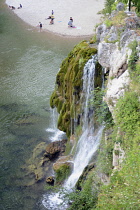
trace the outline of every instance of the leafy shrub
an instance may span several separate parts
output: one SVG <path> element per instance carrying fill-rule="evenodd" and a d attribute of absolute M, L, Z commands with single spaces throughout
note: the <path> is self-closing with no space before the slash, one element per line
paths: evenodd
<path fill-rule="evenodd" d="M 69 208 L 67 209 L 72 210 L 76 209 L 81 210 L 88 210 L 92 209 L 95 205 L 97 201 L 97 192 L 94 190 L 93 192 L 92 185 L 92 181 L 93 183 L 92 176 L 90 176 L 86 181 L 81 191 L 78 190 L 69 194 L 70 195 L 67 195 L 69 200 L 71 201 L 71 204 Z"/>
<path fill-rule="evenodd" d="M 112 5 L 114 4 L 115 0 L 105 0 L 105 5 L 104 14 L 108 13 L 111 14 L 112 10 Z"/>
<path fill-rule="evenodd" d="M 116 171 L 111 177 L 111 181 L 109 185 L 106 186 L 104 185 L 101 190 L 101 193 L 99 194 L 97 207 L 94 209 L 99 210 L 109 210 L 107 209 L 116 210 L 120 209 L 129 210 L 134 210 L 132 209 L 138 210 L 139 208 L 139 183 L 140 185 L 139 176 L 140 155 L 140 151 L 137 143 L 136 145 L 135 143 L 134 148 L 128 151 L 126 159 L 122 169 L 120 171 Z M 139 130 L 138 135 L 137 137 L 140 136 L 140 132 Z"/>
<path fill-rule="evenodd" d="M 136 67 L 136 61 L 137 63 L 139 56 L 138 58 L 137 50 L 136 49 L 138 44 L 136 40 L 135 40 L 129 44 L 129 46 L 132 51 L 131 55 L 129 59 L 128 66 L 130 73 L 131 75 L 131 72 L 135 71 Z"/>
<path fill-rule="evenodd" d="M 140 108 L 138 96 L 135 92 L 127 92 L 124 97 L 120 98 L 116 106 L 116 123 L 118 127 L 121 127 L 121 130 L 131 135 L 135 134 L 135 133 L 137 129 L 140 124 L 140 113 L 139 108 Z"/>
<path fill-rule="evenodd" d="M 94 88 L 93 95 L 93 96 L 91 100 L 90 101 L 90 105 L 92 105 L 95 111 L 95 117 L 100 124 L 104 122 L 107 124 L 105 125 L 112 125 L 113 123 L 112 115 L 111 114 L 107 105 L 105 101 L 103 101 L 103 97 L 105 93 L 105 92 L 98 87 L 95 90 Z"/>
<path fill-rule="evenodd" d="M 62 183 L 67 177 L 68 179 L 68 177 L 70 174 L 70 166 L 65 164 L 66 165 L 63 165 L 60 167 L 55 171 L 56 173 L 56 183 Z"/>
<path fill-rule="evenodd" d="M 112 167 L 113 153 L 114 142 L 113 141 L 112 135 L 107 135 L 106 138 L 107 139 L 103 138 L 102 138 L 98 151 L 97 161 L 97 165 L 96 168 L 99 173 L 102 173 L 107 175 L 107 176 L 111 175 L 112 171 Z M 112 134 L 112 129 L 109 130 L 110 134 Z"/>
<path fill-rule="evenodd" d="M 108 20 L 104 20 L 106 21 L 104 22 L 107 27 L 109 28 L 113 25 L 111 20 L 107 19 Z"/>

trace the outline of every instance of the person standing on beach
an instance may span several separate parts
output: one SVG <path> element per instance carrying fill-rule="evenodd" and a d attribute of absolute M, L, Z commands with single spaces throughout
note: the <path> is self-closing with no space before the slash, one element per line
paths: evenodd
<path fill-rule="evenodd" d="M 43 23 L 39 22 L 40 31 L 41 33 L 42 28 L 42 24 Z"/>
<path fill-rule="evenodd" d="M 52 9 L 52 15 L 54 15 L 54 11 Z"/>
<path fill-rule="evenodd" d="M 54 24 L 54 15 L 51 15 L 51 18 L 50 25 Z"/>
<path fill-rule="evenodd" d="M 74 27 L 73 24 L 73 18 L 71 16 L 70 19 L 68 23 L 68 27 Z"/>

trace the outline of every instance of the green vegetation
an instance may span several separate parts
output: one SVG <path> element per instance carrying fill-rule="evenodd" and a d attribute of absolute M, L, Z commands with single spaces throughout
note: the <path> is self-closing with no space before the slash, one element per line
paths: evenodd
<path fill-rule="evenodd" d="M 139 172 L 140 160 L 140 115 L 140 105 L 139 101 L 140 91 L 140 63 L 138 59 L 137 50 L 137 44 L 134 40 L 129 47 L 133 50 L 129 60 L 129 70 L 131 78 L 131 83 L 124 95 L 118 101 L 115 108 L 115 123 L 113 124 L 111 118 L 107 115 L 108 125 L 105 130 L 100 146 L 98 150 L 98 154 L 95 169 L 89 172 L 89 176 L 84 178 L 85 181 L 81 180 L 81 190 L 72 193 L 67 197 L 72 201 L 69 209 L 88 210 L 109 210 L 107 209 L 116 210 L 120 209 L 125 210 L 138 210 L 140 203 L 140 192 L 139 188 L 140 182 L 139 178 L 140 176 Z M 92 103 L 95 109 L 95 113 L 96 117 L 99 122 L 105 119 L 107 113 L 108 114 L 107 106 L 102 100 L 104 93 L 100 88 L 96 88 L 94 92 Z M 121 147 L 125 152 L 125 158 L 123 162 L 119 164 L 118 170 L 112 169 L 112 166 L 114 143 L 120 142 Z M 104 176 L 109 183 L 105 185 L 100 177 Z M 116 155 L 120 156 L 121 154 L 118 150 L 114 151 Z"/>
<path fill-rule="evenodd" d="M 131 11 L 135 10 L 137 13 L 137 15 L 140 15 L 140 1 L 138 0 L 117 0 L 119 1 L 111 0 L 105 0 L 105 7 L 102 11 L 102 13 L 106 15 L 107 14 L 111 14 L 112 11 L 116 10 L 116 5 L 120 2 L 124 3 L 126 9 L 127 5 L 129 7 L 129 11 Z"/>
<path fill-rule="evenodd" d="M 139 178 L 140 176 L 139 172 L 140 160 L 140 150 L 139 146 L 140 138 L 140 105 L 138 96 L 136 92 L 129 90 L 123 97 L 119 99 L 116 108 L 116 122 L 112 129 L 107 131 L 108 133 L 108 139 L 102 139 L 98 153 L 97 165 L 95 169 L 92 174 L 94 176 L 94 180 L 87 190 L 92 194 L 89 195 L 88 200 L 85 195 L 86 189 L 84 184 L 82 187 L 82 191 L 78 192 L 77 196 L 73 197 L 73 201 L 72 207 L 79 209 L 88 209 L 107 210 L 109 209 L 114 210 L 123 209 L 134 210 L 132 209 L 139 210 L 139 199 L 140 193 L 139 186 L 140 182 Z M 122 164 L 119 171 L 112 172 L 112 157 L 114 141 L 115 142 L 119 141 L 125 151 L 125 160 Z M 106 174 L 107 176 L 111 176 L 110 182 L 108 185 L 104 185 L 98 180 L 97 175 L 100 174 Z M 94 194 L 90 191 L 93 190 L 93 182 L 96 182 L 99 188 L 98 190 L 100 193 L 98 194 L 97 192 Z M 119 126 L 119 132 L 117 131 Z M 96 197 L 96 196 L 98 197 L 98 202 Z"/>
<path fill-rule="evenodd" d="M 55 169 L 56 177 L 56 184 L 62 184 L 65 179 L 68 178 L 69 174 L 70 176 L 70 170 L 71 172 L 70 166 L 66 164 L 64 164 L 61 166 L 56 170 Z"/>
<path fill-rule="evenodd" d="M 131 56 L 130 56 L 128 65 L 130 73 L 131 75 L 131 71 L 132 72 L 136 70 L 136 63 L 137 65 L 136 61 L 137 63 L 139 56 L 138 58 L 138 53 L 136 49 L 138 45 L 137 41 L 135 40 L 129 44 L 129 47 L 132 51 Z"/>
<path fill-rule="evenodd" d="M 97 123 L 105 122 L 106 127 L 98 151 L 96 166 L 89 174 L 82 179 L 77 187 L 81 188 L 81 190 L 77 190 L 65 196 L 70 202 L 69 209 L 88 210 L 110 210 L 138 210 L 140 203 L 140 192 L 139 188 L 140 180 L 139 181 L 140 151 L 139 147 L 140 145 L 140 63 L 137 50 L 138 43 L 134 41 L 128 46 L 132 51 L 132 52 L 129 58 L 128 66 L 131 82 L 125 93 L 118 101 L 114 109 L 114 122 L 111 115 L 111 114 L 105 101 L 103 101 L 104 93 L 101 89 L 101 72 L 99 69 L 95 84 L 95 88 L 92 100 L 90 101 L 95 111 L 95 116 Z M 84 41 L 77 45 L 74 49 L 63 62 L 57 75 L 56 84 L 56 88 L 52 95 L 50 102 L 51 107 L 57 107 L 58 111 L 60 114 L 58 122 L 58 127 L 70 136 L 71 124 L 70 120 L 79 115 L 81 110 L 80 99 L 79 101 L 82 88 L 82 76 L 83 68 L 88 59 L 96 52 L 96 49 L 91 48 L 88 46 L 96 41 L 96 36 L 88 43 Z M 115 26 L 118 30 L 118 39 L 113 42 L 119 41 L 119 40 L 125 27 L 121 27 L 125 25 L 124 19 L 126 15 L 122 10 L 116 14 L 118 15 L 104 22 L 108 27 Z M 120 143 L 120 147 L 124 150 L 125 156 L 123 162 L 119 163 L 118 169 L 113 169 L 112 163 L 113 159 L 114 143 Z M 57 175 L 57 182 L 62 182 L 68 175 L 70 171 L 66 166 L 56 171 Z M 114 0 L 106 0 L 106 12 L 110 13 L 116 4 Z M 115 150 L 114 152 L 116 156 L 121 156 L 120 150 Z M 81 126 L 78 126 L 76 136 L 81 132 Z M 113 105 L 111 97 L 108 102 L 108 103 Z M 101 178 L 106 177 L 108 184 Z M 72 145 L 68 144 L 68 152 L 70 149 Z M 130 1 L 133 3 L 136 1 Z"/>
<path fill-rule="evenodd" d="M 116 125 L 121 128 L 122 131 L 129 134 L 129 135 L 133 136 L 136 132 L 138 128 L 140 125 L 140 111 L 139 113 L 140 106 L 139 99 L 137 93 L 133 92 L 126 92 L 124 97 L 120 98 L 117 104 L 116 109 Z M 127 141 L 126 139 L 125 148 L 127 145 Z M 129 147 L 130 145 L 130 140 L 129 142 Z M 133 145 L 133 140 L 132 143 Z"/>
<path fill-rule="evenodd" d="M 120 2 L 124 3 L 125 9 L 128 5 L 129 8 L 129 11 L 133 11 L 135 10 L 138 16 L 139 14 L 140 16 L 140 1 L 138 0 L 117 0 L 119 1 L 111 0 L 105 0 L 105 6 L 104 4 L 105 8 L 99 13 L 105 14 L 103 15 L 110 14 L 111 14 L 112 11 L 116 10 L 116 5 Z"/>
<path fill-rule="evenodd" d="M 104 21 L 105 25 L 109 28 L 113 25 L 114 26 L 118 26 L 116 27 L 125 25 L 125 21 L 126 13 L 124 11 L 120 11 L 117 13 L 118 14 L 113 17 L 109 19 L 108 18 Z"/>
<path fill-rule="evenodd" d="M 140 202 L 139 198 L 140 194 L 139 187 L 140 182 L 139 178 L 140 174 L 139 175 L 140 157 L 140 152 L 138 144 L 139 139 L 140 135 L 140 130 L 137 130 L 137 132 L 133 138 L 133 146 L 130 145 L 130 147 L 126 152 L 126 157 L 125 161 L 122 166 L 122 168 L 120 171 L 116 171 L 111 177 L 110 184 L 106 186 L 104 185 L 102 186 L 101 191 L 98 197 L 98 201 L 96 209 L 106 209 L 106 210 L 110 209 L 115 210 L 122 209 L 127 210 L 125 209 L 131 210 L 133 209 L 138 210 L 139 208 L 139 202 Z M 128 140 L 127 144 L 129 145 L 129 139 L 126 140 Z M 122 136 L 126 138 L 126 135 Z"/>
<path fill-rule="evenodd" d="M 107 136 L 105 140 L 104 134 L 100 144 L 98 151 L 97 164 L 96 171 L 100 173 L 104 174 L 108 176 L 110 176 L 112 172 L 112 166 L 113 152 L 114 144 L 113 140 L 112 135 L 111 136 L 113 130 L 111 129 L 110 129 L 107 131 L 111 134 Z M 104 132 L 108 132 L 106 131 L 108 130 L 104 131 Z"/>
<path fill-rule="evenodd" d="M 96 35 L 95 33 L 91 39 L 90 39 L 89 43 L 92 44 L 96 43 L 97 39 Z"/>
<path fill-rule="evenodd" d="M 109 209 L 116 210 L 120 209 L 129 210 L 134 210 L 132 209 L 138 210 L 140 203 L 139 196 L 140 198 L 140 192 L 139 188 L 140 182 L 139 178 L 140 176 L 139 172 L 140 160 L 140 150 L 139 146 L 140 140 L 140 109 L 139 96 L 140 90 L 139 81 L 140 80 L 136 79 L 140 70 L 139 67 L 139 63 L 140 62 L 136 63 L 138 58 L 136 51 L 136 42 L 132 42 L 130 47 L 134 48 L 130 57 L 129 66 L 129 71 L 132 72 L 131 77 L 132 81 L 128 91 L 126 91 L 125 95 L 119 99 L 116 106 L 115 119 L 115 124 L 113 127 L 114 131 L 111 137 L 113 142 L 120 142 L 125 152 L 125 159 L 121 165 L 119 171 L 113 172 L 111 178 L 109 185 L 102 185 L 101 190 L 98 196 L 98 200 L 97 205 L 95 209 L 101 210 L 104 209 L 108 210 Z"/>
<path fill-rule="evenodd" d="M 106 0 L 105 3 L 105 7 L 102 12 L 104 13 L 102 14 L 109 14 L 107 13 L 111 14 L 112 10 L 112 7 L 115 1 L 116 0 Z"/>
<path fill-rule="evenodd" d="M 105 95 L 105 91 L 98 87 L 96 88 L 95 88 L 93 92 L 93 96 L 91 100 L 90 101 L 90 105 L 92 105 L 95 111 L 95 117 L 98 123 L 99 122 L 100 124 L 104 122 L 107 125 L 105 126 L 112 125 L 113 121 L 112 116 L 110 112 L 106 102 L 104 101 L 103 100 L 103 96 Z"/>
<path fill-rule="evenodd" d="M 66 196 L 68 200 L 72 201 L 70 207 L 67 209 L 72 210 L 76 209 L 81 210 L 89 210 L 94 206 L 97 201 L 97 190 L 95 190 L 93 191 L 92 185 L 93 181 L 93 177 L 91 176 L 89 176 L 89 177 L 84 184 L 82 191 L 76 190 L 76 191 L 71 193 L 67 195 Z"/>
<path fill-rule="evenodd" d="M 128 65 L 131 81 L 132 79 L 131 84 L 131 89 L 133 89 L 138 93 L 136 94 L 140 95 L 140 89 L 138 84 L 140 84 L 140 61 L 138 55 L 137 48 L 138 44 L 136 40 L 133 41 L 133 42 L 129 44 L 129 47 L 132 51 L 131 55 L 129 59 Z"/>
<path fill-rule="evenodd" d="M 82 83 L 83 69 L 85 64 L 92 56 L 98 52 L 95 48 L 90 48 L 89 43 L 86 41 L 82 41 L 82 42 L 75 46 L 73 50 L 69 53 L 68 57 L 62 62 L 61 66 L 56 78 L 56 87 L 50 98 L 50 105 L 52 108 L 57 107 L 57 111 L 60 113 L 58 121 L 58 128 L 63 131 L 67 133 L 67 136 L 70 136 L 71 128 L 71 120 L 80 113 L 80 95 L 82 88 Z M 75 102 L 76 100 L 76 104 L 75 106 Z"/>
<path fill-rule="evenodd" d="M 136 10 L 137 14 L 140 14 L 140 1 L 138 0 L 122 0 L 120 1 L 126 4 L 128 3 L 129 9 L 130 12 L 132 8 L 132 7 L 136 7 Z"/>

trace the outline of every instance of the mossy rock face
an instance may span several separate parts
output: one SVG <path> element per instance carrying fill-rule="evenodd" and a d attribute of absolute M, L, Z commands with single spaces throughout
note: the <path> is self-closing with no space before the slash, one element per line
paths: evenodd
<path fill-rule="evenodd" d="M 63 131 L 66 132 L 67 136 L 70 136 L 71 126 L 71 119 L 74 115 L 77 116 L 79 115 L 80 97 L 83 83 L 82 79 L 83 73 L 83 69 L 86 63 L 93 55 L 97 53 L 97 50 L 94 48 L 90 48 L 89 43 L 86 41 L 82 41 L 82 42 L 75 46 L 73 50 L 69 53 L 67 58 L 63 61 L 60 67 L 60 69 L 56 77 L 56 87 L 50 98 L 50 105 L 52 108 L 56 107 L 58 112 L 59 113 L 60 113 L 58 121 L 58 128 Z"/>
<path fill-rule="evenodd" d="M 72 166 L 72 164 L 69 160 L 72 158 L 69 156 L 63 156 L 57 160 L 55 164 L 54 162 L 53 168 L 55 172 L 56 176 L 56 184 L 62 184 L 67 177 L 68 179 L 68 177 L 70 174 Z"/>
<path fill-rule="evenodd" d="M 82 187 L 85 181 L 85 179 L 86 181 L 89 175 L 89 172 L 93 171 L 95 168 L 95 163 L 92 163 L 87 166 L 85 168 L 83 172 L 79 178 L 76 184 L 76 186 L 75 186 L 77 190 L 82 190 Z"/>

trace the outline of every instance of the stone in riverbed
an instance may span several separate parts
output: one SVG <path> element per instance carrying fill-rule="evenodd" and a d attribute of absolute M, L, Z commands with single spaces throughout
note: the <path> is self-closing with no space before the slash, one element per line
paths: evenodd
<path fill-rule="evenodd" d="M 70 174 L 71 170 L 73 166 L 73 164 L 71 160 L 70 161 L 71 157 L 72 156 L 63 156 L 61 157 L 53 164 L 53 168 L 55 172 L 56 176 L 56 184 L 61 184 L 63 183 L 65 179 L 67 179 Z"/>
<path fill-rule="evenodd" d="M 45 157 L 49 158 L 49 160 L 53 160 L 57 158 L 58 156 L 63 154 L 65 150 L 65 145 L 67 140 L 64 139 L 64 140 L 53 142 L 47 145 L 46 150 L 46 152 L 44 154 Z"/>
<path fill-rule="evenodd" d="M 46 183 L 48 183 L 50 185 L 54 185 L 54 177 L 52 176 L 50 176 L 46 178 Z"/>

